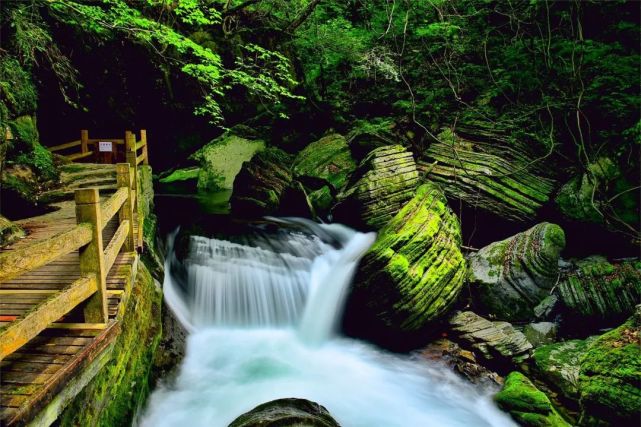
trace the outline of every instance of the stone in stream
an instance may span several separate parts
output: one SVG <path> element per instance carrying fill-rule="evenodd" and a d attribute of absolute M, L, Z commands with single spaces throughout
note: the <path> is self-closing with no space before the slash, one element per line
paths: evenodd
<path fill-rule="evenodd" d="M 407 201 L 411 199 L 418 184 L 418 174 L 412 153 L 399 145 L 394 145 L 374 149 L 362 160 L 346 187 L 338 196 L 338 203 L 333 210 L 333 214 L 336 221 L 359 227 L 374 229 L 380 229 L 391 220 Z"/>
<path fill-rule="evenodd" d="M 460 251 L 461 233 L 458 219 L 447 205 L 445 197 L 433 183 L 426 183 L 418 188 L 414 196 L 379 233 L 376 241 L 363 258 L 355 277 L 345 313 L 344 324 L 346 331 L 352 335 L 366 338 L 386 346 L 398 348 L 409 348 L 416 344 L 422 344 L 421 339 L 430 332 L 427 326 L 445 314 L 456 299 L 462 287 L 466 270 L 465 261 Z"/>
<path fill-rule="evenodd" d="M 521 426 L 528 427 L 571 427 L 558 413 L 545 393 L 541 391 L 523 374 L 515 371 L 509 374 L 506 379 L 503 389 L 495 395 L 494 399 L 499 407 L 510 414 Z"/>
<path fill-rule="evenodd" d="M 505 240 L 493 243 L 469 256 L 469 279 L 473 292 L 477 297 L 474 302 L 479 304 L 483 311 L 497 319 L 511 321 L 529 321 L 535 317 L 534 308 L 550 294 L 559 277 L 559 256 L 565 245 L 564 231 L 557 224 L 541 223 L 529 229 Z"/>
<path fill-rule="evenodd" d="M 338 423 L 331 415 L 326 408 L 319 404 L 305 399 L 289 398 L 284 398 L 271 401 L 260 405 L 235 419 L 228 427 L 339 427 Z"/>
<path fill-rule="evenodd" d="M 282 195 L 292 182 L 292 174 L 290 167 L 292 161 L 291 156 L 279 149 L 271 147 L 256 154 L 251 161 L 244 163 L 234 182 L 233 191 L 230 202 L 233 214 L 242 217 L 258 217 L 276 213 L 279 209 Z"/>
<path fill-rule="evenodd" d="M 523 332 L 530 343 L 535 347 L 539 347 L 540 345 L 552 343 L 556 340 L 557 328 L 556 324 L 551 322 L 539 322 L 537 323 L 530 323 L 524 327 Z"/>
<path fill-rule="evenodd" d="M 528 357 L 530 351 L 533 347 L 524 334 L 514 328 L 510 323 L 497 321 L 492 322 L 470 311 L 456 313 L 449 321 L 457 340 L 480 352 L 486 360 L 491 360 L 498 359 L 504 361 L 509 361 L 514 360 L 519 361 Z"/>
<path fill-rule="evenodd" d="M 294 161 L 292 169 L 296 179 L 301 182 L 315 211 L 327 213 L 332 206 L 335 196 L 344 186 L 356 167 L 354 160 L 344 137 L 338 134 L 330 134 L 310 144 L 297 155 Z"/>
<path fill-rule="evenodd" d="M 558 286 L 558 292 L 564 305 L 563 318 L 568 326 L 583 331 L 587 329 L 595 331 L 604 327 L 616 325 L 623 321 L 633 313 L 636 305 L 641 299 L 641 261 L 630 261 L 613 264 L 609 263 L 603 256 L 592 256 L 573 263 L 571 268 L 563 274 Z"/>
<path fill-rule="evenodd" d="M 438 135 L 438 141 L 432 143 L 424 154 L 424 161 L 419 162 L 419 169 L 429 179 L 442 185 L 448 198 L 460 199 L 472 206 L 480 208 L 507 219 L 520 221 L 533 218 L 540 207 L 547 202 L 554 187 L 554 182 L 549 176 L 549 172 L 541 168 L 541 162 L 537 163 L 531 160 L 541 156 L 530 151 L 532 146 L 514 139 L 510 132 L 503 134 L 495 129 L 465 128 L 460 124 L 455 132 L 448 129 Z"/>
<path fill-rule="evenodd" d="M 579 424 L 589 426 L 605 425 L 620 426 L 629 426 L 638 425 L 641 402 L 641 305 L 637 305 L 635 314 L 622 325 L 615 329 L 602 335 L 590 344 L 580 360 L 580 366 L 578 386 L 580 396 L 581 416 Z"/>

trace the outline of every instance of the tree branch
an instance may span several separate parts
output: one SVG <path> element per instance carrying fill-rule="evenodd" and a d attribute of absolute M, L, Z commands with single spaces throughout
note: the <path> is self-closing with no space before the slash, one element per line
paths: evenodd
<path fill-rule="evenodd" d="M 304 23 L 314 10 L 321 0 L 312 0 L 301 13 L 301 14 L 288 25 L 285 32 L 294 32 L 298 27 Z"/>

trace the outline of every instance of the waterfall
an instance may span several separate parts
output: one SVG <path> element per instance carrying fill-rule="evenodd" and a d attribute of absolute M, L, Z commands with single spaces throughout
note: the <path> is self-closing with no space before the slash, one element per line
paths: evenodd
<path fill-rule="evenodd" d="M 170 254 L 167 259 L 164 289 L 166 302 L 179 320 L 190 330 L 186 354 L 176 378 L 153 392 L 139 422 L 142 427 L 167 427 L 179 425 L 194 427 L 226 426 L 241 414 L 264 402 L 283 397 L 305 398 L 323 404 L 344 427 L 469 426 L 514 426 L 513 422 L 493 405 L 489 391 L 473 387 L 441 365 L 407 356 L 389 354 L 359 341 L 343 338 L 334 333 L 352 277 L 360 259 L 376 238 L 374 233 L 360 233 L 338 224 L 321 225 L 298 219 L 270 219 L 283 227 L 280 232 L 249 234 L 241 238 L 210 238 L 191 236 L 189 254 L 180 263 L 173 252 L 173 235 L 169 240 Z"/>

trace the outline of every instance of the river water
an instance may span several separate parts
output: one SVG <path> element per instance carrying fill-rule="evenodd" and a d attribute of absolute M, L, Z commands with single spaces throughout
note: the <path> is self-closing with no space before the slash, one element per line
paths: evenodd
<path fill-rule="evenodd" d="M 439 364 L 408 355 L 391 354 L 359 341 L 341 337 L 337 330 L 347 292 L 358 261 L 375 239 L 374 233 L 360 233 L 338 224 L 319 225 L 303 220 L 275 220 L 283 226 L 278 232 L 249 234 L 241 239 L 191 237 L 189 255 L 179 262 L 172 251 L 167 259 L 164 292 L 167 304 L 189 333 L 186 355 L 176 378 L 158 387 L 152 394 L 138 422 L 142 427 L 224 427 L 241 414 L 266 401 L 289 397 L 305 398 L 323 404 L 344 427 L 513 426 L 513 422 L 493 405 L 489 391 L 470 385 Z"/>

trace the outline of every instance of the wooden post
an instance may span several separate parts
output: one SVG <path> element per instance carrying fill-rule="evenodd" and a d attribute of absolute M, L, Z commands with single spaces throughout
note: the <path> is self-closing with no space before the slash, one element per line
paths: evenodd
<path fill-rule="evenodd" d="M 134 212 L 138 213 L 138 207 L 139 203 L 138 198 L 138 192 L 139 188 L 138 184 L 137 163 L 137 157 L 135 147 L 136 143 L 135 134 L 129 131 L 126 131 L 126 162 L 132 167 L 131 172 L 133 176 L 132 190 L 136 193 L 135 202 L 133 208 Z M 135 244 L 135 248 L 139 246 L 137 235 L 134 240 Z"/>
<path fill-rule="evenodd" d="M 81 153 L 83 153 L 83 154 L 88 152 L 88 138 L 89 140 L 88 130 L 81 130 Z"/>
<path fill-rule="evenodd" d="M 143 151 L 144 159 L 143 163 L 144 165 L 148 165 L 149 164 L 148 155 L 148 143 L 147 139 L 146 130 L 141 128 L 140 132 L 141 136 L 141 140 L 144 144 L 142 149 Z"/>
<path fill-rule="evenodd" d="M 97 290 L 86 302 L 84 308 L 85 323 L 107 323 L 108 317 L 106 291 L 106 277 L 103 242 L 102 235 L 102 221 L 99 192 L 97 188 L 77 189 L 75 193 L 76 213 L 77 223 L 90 223 L 92 226 L 92 238 L 91 242 L 79 250 L 80 260 L 80 268 L 81 274 L 95 274 L 97 282 Z"/>
<path fill-rule="evenodd" d="M 119 188 L 124 187 L 128 189 L 128 193 L 127 199 L 119 211 L 119 221 L 129 220 L 129 232 L 124 244 L 125 250 L 130 252 L 136 250 L 136 237 L 134 234 L 134 217 L 133 190 L 131 187 L 131 177 L 132 171 L 128 163 L 120 163 L 116 165 L 117 175 L 117 185 Z"/>

